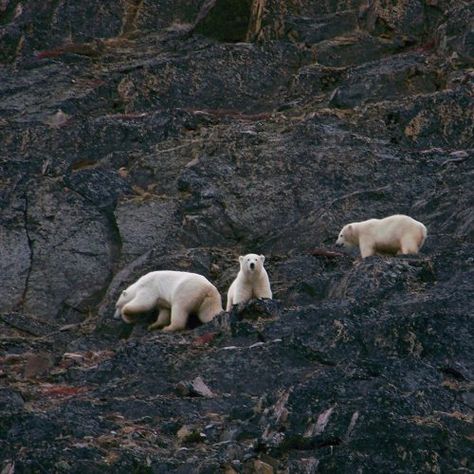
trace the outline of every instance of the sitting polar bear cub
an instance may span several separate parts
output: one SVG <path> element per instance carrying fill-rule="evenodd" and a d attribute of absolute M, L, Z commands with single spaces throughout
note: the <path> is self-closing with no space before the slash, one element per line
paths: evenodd
<path fill-rule="evenodd" d="M 210 322 L 219 313 L 223 311 L 220 293 L 204 276 L 194 273 L 175 271 L 154 271 L 143 276 L 121 293 L 116 305 L 115 319 L 121 318 L 128 323 L 132 323 L 135 315 L 157 308 L 159 312 L 156 322 L 149 326 L 150 330 L 164 327 L 163 331 L 170 332 L 185 329 L 188 318 L 191 313 L 196 314 L 202 323 Z"/>
<path fill-rule="evenodd" d="M 246 302 L 253 298 L 272 298 L 272 293 L 269 280 L 268 275 L 263 265 L 265 260 L 264 255 L 249 254 L 239 257 L 240 265 L 240 270 L 236 278 L 228 289 L 226 311 L 230 311 L 233 305 Z"/>
<path fill-rule="evenodd" d="M 377 253 L 388 254 L 416 254 L 423 245 L 427 235 L 427 229 L 423 224 L 406 215 L 393 215 L 382 219 L 370 219 L 365 221 L 352 223 L 344 226 L 340 232 L 336 244 L 349 247 L 358 245 L 362 259 Z"/>

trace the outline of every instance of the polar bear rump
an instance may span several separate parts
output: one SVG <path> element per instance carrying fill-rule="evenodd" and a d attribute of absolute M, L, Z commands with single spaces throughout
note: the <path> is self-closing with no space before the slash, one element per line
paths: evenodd
<path fill-rule="evenodd" d="M 115 318 L 121 318 L 128 323 L 133 323 L 139 314 L 155 309 L 159 311 L 156 322 L 150 325 L 149 329 L 155 329 L 163 327 L 165 331 L 174 331 L 184 329 L 190 314 L 196 314 L 201 322 L 206 323 L 213 319 L 215 315 L 223 311 L 221 297 L 218 291 L 206 278 L 201 275 L 185 272 L 163 271 L 157 271 L 146 274 L 122 292 L 116 304 Z"/>
<path fill-rule="evenodd" d="M 362 258 L 377 254 L 417 254 L 423 245 L 427 235 L 427 229 L 422 223 L 406 215 L 395 215 L 380 219 L 371 219 L 364 221 L 351 223 L 344 226 L 339 234 L 336 244 L 348 247 L 359 246 L 360 252 Z"/>

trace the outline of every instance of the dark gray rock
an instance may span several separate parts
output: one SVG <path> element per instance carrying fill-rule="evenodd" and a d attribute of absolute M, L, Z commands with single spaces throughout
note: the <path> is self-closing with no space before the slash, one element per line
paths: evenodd
<path fill-rule="evenodd" d="M 176 389 L 179 394 L 183 396 L 200 396 L 202 397 L 211 398 L 215 396 L 209 387 L 208 387 L 200 376 L 196 377 L 196 378 L 189 382 L 182 381 L 177 384 Z"/>
<path fill-rule="evenodd" d="M 24 401 L 20 393 L 10 389 L 6 388 L 0 388 L 0 410 L 3 412 L 12 413 L 23 410 L 24 405 Z"/>
<path fill-rule="evenodd" d="M 203 3 L 193 26 L 193 32 L 205 35 L 223 41 L 246 41 L 252 16 L 252 8 L 253 0 L 238 1 L 232 0 L 208 0 Z"/>
<path fill-rule="evenodd" d="M 474 43 L 472 21 L 474 14 L 474 8 L 472 4 L 458 5 L 449 17 L 447 22 L 440 25 L 435 36 L 438 47 L 441 51 L 452 55 L 453 60 L 462 64 L 473 64 L 474 60 Z"/>
<path fill-rule="evenodd" d="M 291 29 L 292 36 L 296 37 L 299 41 L 311 44 L 339 36 L 345 33 L 349 33 L 357 28 L 358 23 L 357 18 L 357 13 L 354 11 L 344 11 L 318 17 L 317 21 L 313 18 L 296 17 L 288 21 L 286 25 Z"/>
<path fill-rule="evenodd" d="M 26 223 L 31 244 L 32 261 L 27 281 L 25 285 L 24 307 L 25 311 L 52 318 L 58 317 L 58 311 L 62 310 L 63 317 L 71 317 L 77 312 L 84 313 L 100 299 L 105 286 L 111 278 L 115 249 L 113 231 L 106 216 L 82 197 L 55 180 L 45 178 L 30 188 L 27 195 Z M 87 229 L 84 234 L 77 232 L 77 227 Z M 56 255 L 56 259 L 51 258 L 52 251 Z"/>
<path fill-rule="evenodd" d="M 443 86 L 444 81 L 441 73 L 427 63 L 426 55 L 409 55 L 400 55 L 355 68 L 351 71 L 350 78 L 342 83 L 331 97 L 331 105 L 343 108 L 351 108 L 375 101 L 388 100 L 420 94 L 426 94 L 434 92 Z"/>

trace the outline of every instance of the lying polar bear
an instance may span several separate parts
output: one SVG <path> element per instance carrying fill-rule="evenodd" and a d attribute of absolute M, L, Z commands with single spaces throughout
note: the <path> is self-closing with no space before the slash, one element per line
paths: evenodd
<path fill-rule="evenodd" d="M 228 289 L 226 311 L 230 311 L 233 305 L 246 302 L 253 298 L 272 298 L 272 293 L 269 280 L 268 275 L 263 265 L 265 260 L 264 255 L 249 254 L 239 257 L 240 265 L 240 270 L 236 278 Z"/>
<path fill-rule="evenodd" d="M 386 254 L 417 254 L 424 243 L 427 235 L 427 229 L 423 224 L 406 215 L 393 215 L 382 219 L 370 219 L 365 221 L 352 223 L 345 225 L 340 232 L 336 244 L 349 247 L 358 245 L 362 259 L 377 253 Z"/>
<path fill-rule="evenodd" d="M 121 318 L 128 323 L 133 323 L 135 315 L 157 308 L 159 312 L 156 322 L 148 326 L 150 330 L 164 327 L 162 331 L 169 332 L 185 329 L 188 318 L 191 313 L 196 314 L 202 323 L 210 322 L 217 314 L 223 311 L 220 293 L 204 276 L 194 273 L 175 271 L 154 271 L 143 276 L 121 293 L 116 305 L 115 319 Z"/>

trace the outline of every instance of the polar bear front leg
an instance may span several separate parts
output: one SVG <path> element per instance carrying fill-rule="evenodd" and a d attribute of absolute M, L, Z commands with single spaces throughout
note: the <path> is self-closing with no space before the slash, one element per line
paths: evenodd
<path fill-rule="evenodd" d="M 254 297 L 259 298 L 272 299 L 272 293 L 268 277 L 266 275 L 255 289 L 254 292 Z"/>
<path fill-rule="evenodd" d="M 158 316 L 156 322 L 155 322 L 148 326 L 148 330 L 152 330 L 159 329 L 170 324 L 171 312 L 172 311 L 168 308 L 160 308 Z"/>
<path fill-rule="evenodd" d="M 404 254 L 402 255 L 411 254 L 417 254 L 419 250 L 419 247 L 417 242 L 416 239 L 410 236 L 406 236 L 401 239 L 401 247 L 397 254 Z"/>
<path fill-rule="evenodd" d="M 172 332 L 181 330 L 185 330 L 188 317 L 189 313 L 186 308 L 179 304 L 174 304 L 171 309 L 170 324 L 162 329 L 165 332 Z"/>
<path fill-rule="evenodd" d="M 156 299 L 154 295 L 150 295 L 145 292 L 138 292 L 135 297 L 122 308 L 121 312 L 122 318 L 125 322 L 129 323 L 133 323 L 135 320 L 135 316 L 140 314 L 151 310 L 155 307 L 156 303 Z"/>
<path fill-rule="evenodd" d="M 370 239 L 360 239 L 359 244 L 360 251 L 362 259 L 366 258 L 367 257 L 375 255 L 375 246 L 372 240 Z"/>
<path fill-rule="evenodd" d="M 253 292 L 251 284 L 249 285 L 245 283 L 241 283 L 236 289 L 235 293 L 233 297 L 233 305 L 239 304 L 242 303 L 246 303 L 251 299 L 252 299 Z"/>
<path fill-rule="evenodd" d="M 226 310 L 227 312 L 231 311 L 232 307 L 234 303 L 234 299 L 236 280 L 234 280 L 230 286 L 228 290 L 227 297 Z"/>

